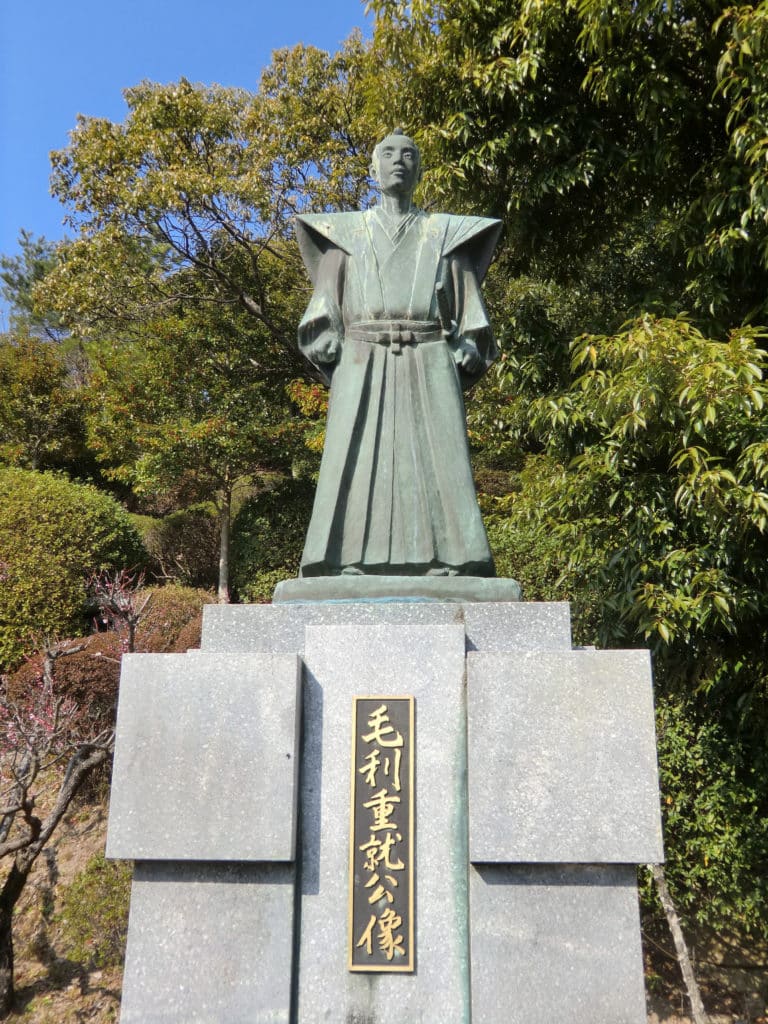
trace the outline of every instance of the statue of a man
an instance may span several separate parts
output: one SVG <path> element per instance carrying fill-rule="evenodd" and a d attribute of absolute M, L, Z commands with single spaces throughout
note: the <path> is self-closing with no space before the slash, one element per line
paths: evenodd
<path fill-rule="evenodd" d="M 297 218 L 298 244 L 315 288 L 298 330 L 299 347 L 331 386 L 325 443 L 314 506 L 302 559 L 301 576 L 347 574 L 493 576 L 494 566 L 478 505 L 471 471 L 462 392 L 478 380 L 498 355 L 480 289 L 501 229 L 500 222 L 485 218 L 426 213 L 413 207 L 412 196 L 421 174 L 419 148 L 397 129 L 375 147 L 371 170 L 381 189 L 381 204 L 364 212 L 306 215 Z"/>

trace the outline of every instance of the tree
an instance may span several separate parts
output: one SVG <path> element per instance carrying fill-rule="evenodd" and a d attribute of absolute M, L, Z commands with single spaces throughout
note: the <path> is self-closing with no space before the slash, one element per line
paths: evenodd
<path fill-rule="evenodd" d="M 36 470 L 59 468 L 81 462 L 84 456 L 85 433 L 80 385 L 61 346 L 34 336 L 23 324 L 10 333 L 0 336 L 0 389 L 3 399 L 0 409 L 0 463 Z"/>
<path fill-rule="evenodd" d="M 367 48 L 354 36 L 333 56 L 305 46 L 276 53 L 255 96 L 240 90 L 194 86 L 185 80 L 167 87 L 145 83 L 125 92 L 130 112 L 124 124 L 81 117 L 68 148 L 54 155 L 53 191 L 70 207 L 78 237 L 58 252 L 59 261 L 35 293 L 41 304 L 51 303 L 78 336 L 95 338 L 88 349 L 94 364 L 88 438 L 110 477 L 130 484 L 137 493 L 168 492 L 182 477 L 194 480 L 197 500 L 214 500 L 220 525 L 219 597 L 228 600 L 230 525 L 234 489 L 266 472 L 290 468 L 294 424 L 285 390 L 291 380 L 308 371 L 296 353 L 295 332 L 309 289 L 292 235 L 292 217 L 298 210 L 357 207 L 369 194 L 367 170 L 370 145 L 360 83 L 368 72 Z"/>
<path fill-rule="evenodd" d="M 0 858 L 6 858 L 9 865 L 0 890 L 0 1017 L 5 1018 L 12 1011 L 14 995 L 13 913 L 35 862 L 60 823 L 86 778 L 97 768 L 107 762 L 112 753 L 114 737 L 111 728 L 83 738 L 81 731 L 83 718 L 76 703 L 56 695 L 55 678 L 55 660 L 82 651 L 82 645 L 54 644 L 46 647 L 43 672 L 22 706 L 10 701 L 4 693 L 0 693 L 0 716 L 3 726 L 3 737 L 0 743 Z"/>
<path fill-rule="evenodd" d="M 284 244 L 292 235 L 291 219 L 300 209 L 357 206 L 368 193 L 367 160 L 370 147 L 358 83 L 366 73 L 366 48 L 353 36 L 336 56 L 304 46 L 276 53 L 257 94 L 214 86 L 194 86 L 184 79 L 166 86 L 145 82 L 125 92 L 129 113 L 124 125 L 81 116 L 67 148 L 53 155 L 53 192 L 71 209 L 70 222 L 79 235 L 60 249 L 60 262 L 37 293 L 39 302 L 50 302 L 79 332 L 111 326 L 123 332 L 158 314 L 176 313 L 189 299 L 246 310 L 273 341 L 292 352 L 296 310 L 292 290 L 305 284 L 296 250 Z"/>
<path fill-rule="evenodd" d="M 768 419 L 761 331 L 736 329 L 726 343 L 709 340 L 687 321 L 643 317 L 613 336 L 583 336 L 572 345 L 573 382 L 531 404 L 532 426 L 545 451 L 525 460 L 519 491 L 496 499 L 491 531 L 505 552 L 501 561 L 524 565 L 528 597 L 552 597 L 550 587 L 575 600 L 578 640 L 610 647 L 651 646 L 654 651 L 670 887 L 688 914 L 716 928 L 738 926 L 764 935 L 768 897 L 763 866 L 768 856 L 764 779 L 768 769 L 764 737 L 768 724 L 767 651 L 768 593 Z"/>
<path fill-rule="evenodd" d="M 671 5 L 658 0 L 606 5 L 600 0 L 520 0 L 477 4 L 470 0 L 427 0 L 409 5 L 401 0 L 373 0 L 376 22 L 375 46 L 390 62 L 389 96 L 396 77 L 395 109 L 404 122 L 419 126 L 432 171 L 426 183 L 429 194 L 500 214 L 508 221 L 508 266 L 514 275 L 525 273 L 579 286 L 587 260 L 607 241 L 613 253 L 625 240 L 655 238 L 656 274 L 668 314 L 690 308 L 720 331 L 748 316 L 759 322 L 768 312 L 766 221 L 765 113 L 767 97 L 765 4 L 730 9 L 715 0 L 686 0 Z"/>
<path fill-rule="evenodd" d="M 0 291 L 11 307 L 13 328 L 21 327 L 35 336 L 42 336 L 56 342 L 63 340 L 65 332 L 59 317 L 49 308 L 41 311 L 34 298 L 34 289 L 56 265 L 56 245 L 41 237 L 36 237 L 22 229 L 19 238 L 19 253 L 16 257 L 0 256 Z"/>
<path fill-rule="evenodd" d="M 183 478 L 188 497 L 195 501 L 214 501 L 219 524 L 220 542 L 218 591 L 220 600 L 229 601 L 230 542 L 233 501 L 238 488 L 253 487 L 263 474 L 290 470 L 293 452 L 300 446 L 299 424 L 290 418 L 288 399 L 284 391 L 286 375 L 278 347 L 260 326 L 236 309 L 191 306 L 179 315 L 152 322 L 143 336 L 135 340 L 103 341 L 93 352 L 93 374 L 87 391 L 89 446 L 104 463 L 106 476 L 129 484 L 138 496 L 171 492 Z"/>

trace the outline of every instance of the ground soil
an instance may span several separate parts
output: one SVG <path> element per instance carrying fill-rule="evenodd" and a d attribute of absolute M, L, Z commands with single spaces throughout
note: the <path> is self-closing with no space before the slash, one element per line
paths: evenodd
<path fill-rule="evenodd" d="M 703 1002 L 711 1024 L 768 1024 L 768 949 L 719 935 L 688 933 L 687 938 Z M 645 961 L 648 1014 L 648 1024 L 692 1024 L 689 1003 L 683 988 L 671 938 L 663 922 L 645 919 L 643 927 L 643 944 Z"/>
<path fill-rule="evenodd" d="M 35 865 L 16 911 L 14 932 L 16 1000 L 15 1012 L 6 1019 L 11 1024 L 111 1024 L 118 1020 L 122 970 L 118 968 L 91 970 L 65 956 L 61 930 L 56 918 L 57 903 L 63 890 L 81 872 L 94 854 L 103 852 L 106 832 L 106 802 L 98 801 L 74 806 Z"/>

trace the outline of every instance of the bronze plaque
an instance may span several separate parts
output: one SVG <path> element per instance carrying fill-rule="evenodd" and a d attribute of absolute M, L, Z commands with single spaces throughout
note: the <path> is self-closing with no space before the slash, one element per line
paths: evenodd
<path fill-rule="evenodd" d="M 350 822 L 349 971 L 413 972 L 415 964 L 414 931 L 414 697 L 355 697 L 353 701 L 353 724 Z"/>

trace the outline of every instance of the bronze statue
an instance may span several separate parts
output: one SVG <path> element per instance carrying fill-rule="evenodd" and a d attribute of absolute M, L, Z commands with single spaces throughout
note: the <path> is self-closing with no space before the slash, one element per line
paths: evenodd
<path fill-rule="evenodd" d="M 412 195 L 421 173 L 419 150 L 411 139 L 397 129 L 375 147 L 371 169 L 381 188 L 381 204 L 364 212 L 305 215 L 296 218 L 299 245 L 315 289 L 298 331 L 299 347 L 331 387 L 325 444 L 314 506 L 302 559 L 301 576 L 346 574 L 494 576 L 494 566 L 478 505 L 471 471 L 462 393 L 479 379 L 498 355 L 480 289 L 501 229 L 501 222 L 485 218 L 426 213 L 413 206 Z"/>

